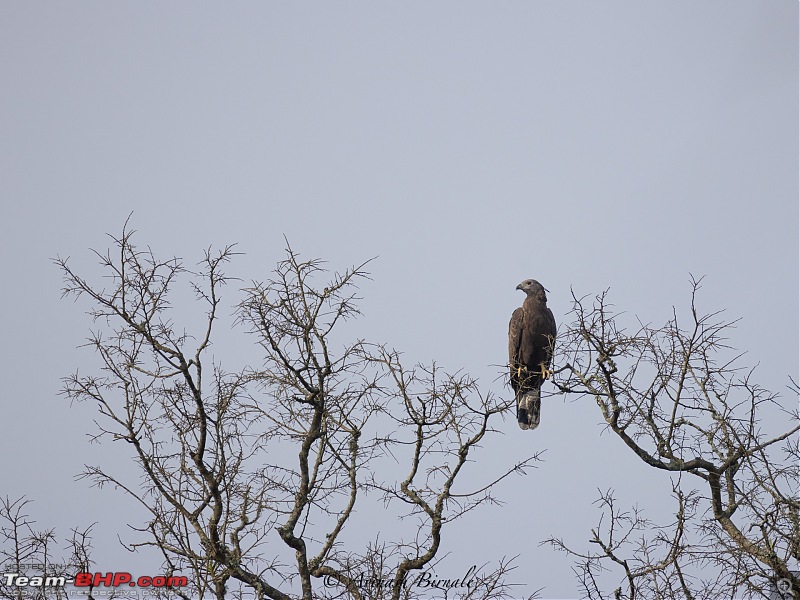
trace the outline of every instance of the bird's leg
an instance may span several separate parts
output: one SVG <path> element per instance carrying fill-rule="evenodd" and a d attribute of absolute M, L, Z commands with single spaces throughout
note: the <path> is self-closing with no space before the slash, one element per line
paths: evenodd
<path fill-rule="evenodd" d="M 540 365 L 541 369 L 541 373 L 542 379 L 546 380 L 550 378 L 553 374 L 553 371 L 548 369 L 545 364 L 546 363 L 541 363 Z"/>

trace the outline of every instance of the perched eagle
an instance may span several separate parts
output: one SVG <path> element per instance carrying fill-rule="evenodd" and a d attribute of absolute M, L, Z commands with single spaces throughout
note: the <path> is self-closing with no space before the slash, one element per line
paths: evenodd
<path fill-rule="evenodd" d="M 520 429 L 534 429 L 539 425 L 541 404 L 540 390 L 543 382 L 549 375 L 548 369 L 551 362 L 554 341 L 556 336 L 556 323 L 552 312 L 546 305 L 547 299 L 544 287 L 537 280 L 527 279 L 520 283 L 516 289 L 524 291 L 527 296 L 521 307 L 514 311 L 509 324 L 509 351 L 510 381 L 516 396 L 517 416 Z"/>

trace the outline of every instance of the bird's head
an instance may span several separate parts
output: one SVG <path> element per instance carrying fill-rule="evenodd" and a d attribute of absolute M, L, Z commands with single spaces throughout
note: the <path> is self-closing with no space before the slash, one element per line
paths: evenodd
<path fill-rule="evenodd" d="M 525 292 L 527 296 L 538 296 L 541 300 L 546 302 L 546 289 L 537 281 L 533 279 L 526 279 L 517 285 L 516 289 Z"/>

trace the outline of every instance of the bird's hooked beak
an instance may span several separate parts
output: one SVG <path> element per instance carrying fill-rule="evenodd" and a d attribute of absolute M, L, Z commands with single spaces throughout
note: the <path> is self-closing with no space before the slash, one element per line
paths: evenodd
<path fill-rule="evenodd" d="M 522 290 L 522 288 L 521 284 L 518 284 L 515 289 L 518 290 Z"/>

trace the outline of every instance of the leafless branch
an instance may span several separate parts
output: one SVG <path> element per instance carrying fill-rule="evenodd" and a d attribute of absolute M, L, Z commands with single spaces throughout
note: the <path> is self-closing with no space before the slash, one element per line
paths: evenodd
<path fill-rule="evenodd" d="M 222 290 L 233 280 L 223 270 L 235 255 L 232 245 L 218 252 L 207 250 L 195 271 L 176 258 L 161 260 L 149 249 L 137 249 L 127 223 L 112 252 L 96 253 L 108 279 L 102 288 L 79 276 L 66 259 L 55 260 L 65 276 L 64 295 L 88 298 L 97 329 L 87 341 L 103 361 L 100 374 L 75 374 L 65 380 L 65 394 L 74 401 L 89 400 L 99 406 L 94 440 L 128 444 L 146 484 L 131 484 L 102 466 L 87 466 L 84 475 L 100 486 L 110 485 L 137 499 L 148 511 L 150 520 L 136 528 L 141 537 L 126 543 L 134 551 L 156 550 L 162 556 L 165 573 L 190 573 L 191 588 L 171 590 L 182 597 L 238 597 L 246 591 L 262 599 L 377 598 L 375 589 L 365 588 L 363 580 L 392 582 L 380 588 L 380 597 L 413 598 L 421 593 L 407 584 L 410 572 L 434 566 L 446 525 L 482 505 L 497 501 L 492 489 L 512 473 L 525 473 L 535 456 L 492 475 L 474 490 L 458 485 L 486 437 L 497 433 L 491 425 L 506 407 L 465 374 L 447 374 L 435 364 L 405 369 L 396 350 L 362 340 L 347 341 L 344 324 L 358 315 L 358 283 L 367 277 L 364 264 L 331 274 L 321 260 L 304 260 L 287 244 L 286 255 L 266 282 L 251 281 L 235 304 L 236 325 L 248 332 L 260 354 L 251 365 L 228 372 L 209 355 L 222 306 Z M 406 509 L 405 522 L 412 525 L 410 538 L 376 541 L 360 551 L 345 546 L 343 535 L 358 503 L 373 494 Z M 481 575 L 487 584 L 467 590 L 470 598 L 500 598 L 510 590 L 503 577 L 512 567 L 505 560 Z M 174 305 L 184 279 L 204 313 L 198 325 L 177 326 Z M 379 462 L 403 460 L 408 470 L 401 480 L 377 478 Z"/>
<path fill-rule="evenodd" d="M 559 341 L 556 363 L 562 365 L 556 383 L 563 392 L 583 394 L 594 399 L 608 428 L 648 466 L 680 476 L 673 483 L 673 494 L 678 504 L 675 523 L 655 529 L 643 521 L 638 512 L 628 513 L 617 510 L 610 492 L 600 495 L 607 537 L 601 536 L 601 526 L 594 530 L 591 542 L 601 549 L 596 554 L 572 552 L 558 538 L 547 541 L 583 560 L 579 572 L 588 597 L 603 597 L 594 576 L 601 565 L 615 564 L 623 572 L 626 583 L 616 597 L 700 598 L 747 593 L 768 595 L 775 581 L 781 578 L 800 591 L 797 573 L 798 551 L 798 434 L 800 426 L 796 409 L 787 409 L 778 396 L 754 383 L 754 370 L 740 366 L 741 355 L 732 350 L 727 336 L 737 321 L 725 321 L 720 311 L 702 315 L 696 303 L 701 281 L 693 278 L 688 326 L 680 324 L 676 310 L 665 325 L 657 328 L 639 322 L 631 334 L 622 325 L 622 315 L 614 312 L 606 291 L 592 299 L 573 295 L 573 322 Z M 768 434 L 761 421 L 768 415 L 784 414 L 788 426 L 781 432 Z M 634 537 L 648 530 L 663 532 L 653 538 L 641 537 L 634 548 Z M 719 575 L 711 578 L 699 576 L 712 571 Z"/>

